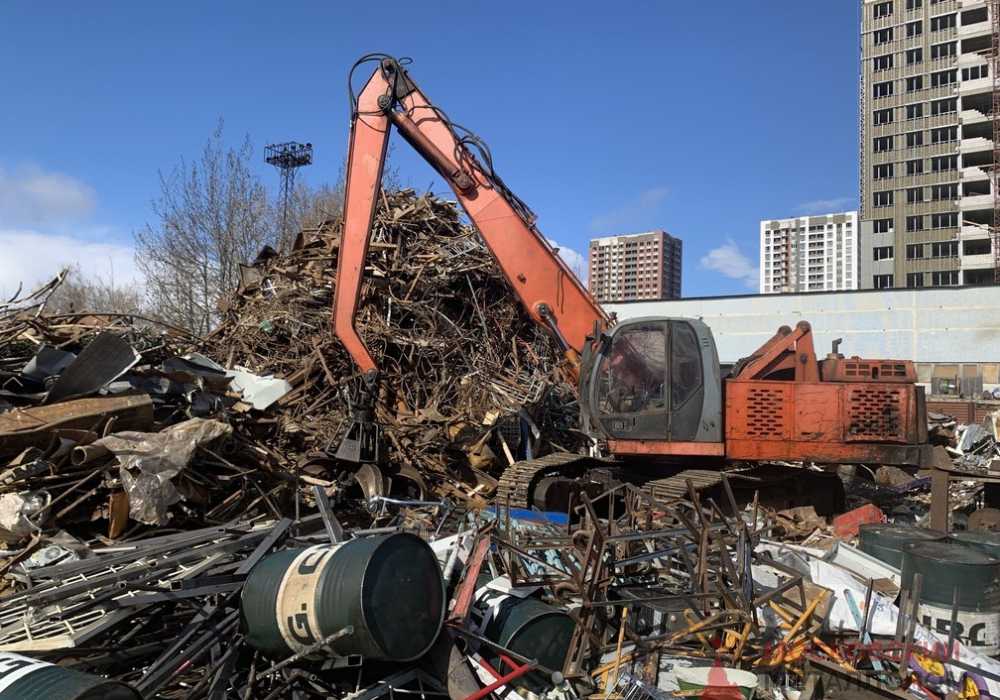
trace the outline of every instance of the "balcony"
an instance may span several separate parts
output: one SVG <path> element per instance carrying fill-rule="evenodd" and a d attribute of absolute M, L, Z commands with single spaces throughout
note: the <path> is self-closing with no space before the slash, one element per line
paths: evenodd
<path fill-rule="evenodd" d="M 958 28 L 958 36 L 961 38 L 965 38 L 982 34 L 986 34 L 991 32 L 991 27 L 989 21 L 981 21 L 968 25 L 963 25 Z"/>
<path fill-rule="evenodd" d="M 993 267 L 994 259 L 991 253 L 986 254 L 963 256 L 961 258 L 961 266 L 963 269 L 976 268 L 988 268 Z"/>
<path fill-rule="evenodd" d="M 960 204 L 963 211 L 979 209 L 987 209 L 993 207 L 994 199 L 992 194 L 976 194 L 961 196 Z"/>
<path fill-rule="evenodd" d="M 992 90 L 992 79 L 987 77 L 963 81 L 959 85 L 959 95 L 966 95 L 981 92 L 987 92 Z"/>
<path fill-rule="evenodd" d="M 974 167 L 964 167 L 961 171 L 961 176 L 962 180 L 966 181 L 989 180 L 989 175 L 985 169 L 972 166 Z"/>
<path fill-rule="evenodd" d="M 963 138 L 960 143 L 960 151 L 962 154 L 982 151 L 993 151 L 993 141 L 989 139 L 980 137 L 976 137 L 974 138 Z"/>
<path fill-rule="evenodd" d="M 960 237 L 962 240 L 969 239 L 981 239 L 988 231 L 988 229 L 981 226 L 972 225 L 967 223 L 962 225 L 960 232 Z"/>
<path fill-rule="evenodd" d="M 966 124 L 981 123 L 989 120 L 989 117 L 984 113 L 974 109 L 964 109 L 960 115 L 961 123 Z"/>
<path fill-rule="evenodd" d="M 964 10 L 968 9 L 972 9 L 986 7 L 986 0 L 959 0 L 959 8 Z"/>

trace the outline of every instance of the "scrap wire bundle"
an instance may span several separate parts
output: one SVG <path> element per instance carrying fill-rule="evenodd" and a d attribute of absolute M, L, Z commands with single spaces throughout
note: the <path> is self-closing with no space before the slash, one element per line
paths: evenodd
<path fill-rule="evenodd" d="M 408 190 L 381 194 L 357 317 L 357 326 L 381 369 L 375 415 L 387 434 L 390 462 L 414 466 L 426 476 L 456 484 L 489 481 L 482 472 L 470 477 L 469 467 L 497 473 L 517 451 L 518 430 L 500 440 L 495 428 L 519 413 L 537 428 L 534 455 L 557 449 L 576 450 L 583 441 L 576 429 L 576 404 L 572 388 L 562 380 L 557 345 L 523 311 L 475 230 L 461 222 L 454 204 Z M 340 221 L 332 221 L 302 234 L 287 256 L 265 255 L 243 273 L 242 284 L 225 311 L 221 326 L 206 339 L 205 352 L 227 366 L 242 365 L 255 373 L 285 377 L 294 388 L 282 401 L 271 445 L 299 453 L 333 450 L 350 422 L 352 400 L 357 400 L 360 379 L 351 359 L 331 333 L 330 312 L 336 275 Z"/>

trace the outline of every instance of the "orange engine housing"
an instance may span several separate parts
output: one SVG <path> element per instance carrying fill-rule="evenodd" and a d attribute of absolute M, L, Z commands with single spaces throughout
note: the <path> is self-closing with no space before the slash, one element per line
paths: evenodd
<path fill-rule="evenodd" d="M 845 358 L 834 353 L 821 363 L 816 360 L 809 323 L 800 322 L 794 330 L 785 326 L 756 353 L 741 364 L 733 377 L 725 381 L 725 437 L 727 457 L 738 460 L 795 460 L 829 463 L 877 463 L 921 466 L 928 458 L 926 405 L 923 388 L 915 385 L 916 373 L 912 361 Z"/>

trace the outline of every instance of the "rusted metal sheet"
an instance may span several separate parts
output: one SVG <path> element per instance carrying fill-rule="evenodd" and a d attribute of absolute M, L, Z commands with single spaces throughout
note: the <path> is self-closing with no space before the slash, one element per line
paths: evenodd
<path fill-rule="evenodd" d="M 13 455 L 28 447 L 45 447 L 63 430 L 89 430 L 100 434 L 113 419 L 115 430 L 149 430 L 153 421 L 153 401 L 147 394 L 79 399 L 56 404 L 13 409 L 0 414 L 0 455 Z"/>

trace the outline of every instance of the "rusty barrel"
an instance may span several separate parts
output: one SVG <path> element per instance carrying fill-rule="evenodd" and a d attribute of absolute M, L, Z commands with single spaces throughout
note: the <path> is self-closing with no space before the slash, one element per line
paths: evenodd
<path fill-rule="evenodd" d="M 283 551 L 264 558 L 250 572 L 241 595 L 241 610 L 247 641 L 260 651 L 279 657 L 302 652 L 346 627 L 353 627 L 353 632 L 329 643 L 337 655 L 392 661 L 410 661 L 423 655 L 431 647 L 441 628 L 445 611 L 443 582 L 435 554 L 425 541 L 412 534 L 399 533 L 355 539 L 335 546 L 326 545 Z"/>
<path fill-rule="evenodd" d="M 976 652 L 989 656 L 1000 654 L 1000 560 L 950 538 L 945 540 L 914 542 L 904 546 L 901 571 L 903 586 L 912 590 L 915 573 L 921 575 L 920 603 L 919 613 L 923 624 L 944 637 L 949 636 L 953 605 L 957 609 L 956 618 L 955 638 Z"/>
<path fill-rule="evenodd" d="M 63 667 L 14 653 L 0 652 L 0 700 L 141 700 L 140 694 L 125 684 Z"/>

